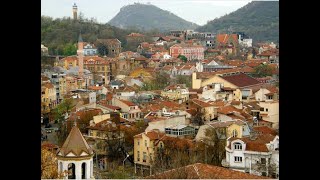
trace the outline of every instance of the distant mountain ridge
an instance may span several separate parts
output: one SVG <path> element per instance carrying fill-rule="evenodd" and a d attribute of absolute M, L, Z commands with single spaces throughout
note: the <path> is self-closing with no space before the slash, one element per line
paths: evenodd
<path fill-rule="evenodd" d="M 221 33 L 230 31 L 243 32 L 252 38 L 254 42 L 264 41 L 268 41 L 279 42 L 279 1 L 252 1 L 243 7 L 231 13 L 221 17 L 208 22 L 207 24 L 199 27 L 195 30 L 202 32 L 207 32 L 205 31 Z"/>
<path fill-rule="evenodd" d="M 121 8 L 119 13 L 108 22 L 110 25 L 125 29 L 133 28 L 137 28 L 141 30 L 152 30 L 156 29 L 160 31 L 178 30 L 187 29 L 194 29 L 198 27 L 198 25 L 194 23 L 187 21 L 168 11 L 160 9 L 156 6 L 149 4 L 144 4 L 136 3 L 134 4 L 125 6 Z"/>

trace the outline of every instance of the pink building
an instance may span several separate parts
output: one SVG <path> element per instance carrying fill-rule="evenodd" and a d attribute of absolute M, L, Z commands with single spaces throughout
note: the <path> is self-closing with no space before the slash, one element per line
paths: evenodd
<path fill-rule="evenodd" d="M 184 55 L 189 60 L 195 60 L 193 59 L 203 60 L 204 58 L 204 53 L 205 49 L 203 46 L 199 45 L 180 44 L 179 44 L 176 44 L 170 47 L 170 55 L 175 58 L 179 56 L 179 54 Z"/>

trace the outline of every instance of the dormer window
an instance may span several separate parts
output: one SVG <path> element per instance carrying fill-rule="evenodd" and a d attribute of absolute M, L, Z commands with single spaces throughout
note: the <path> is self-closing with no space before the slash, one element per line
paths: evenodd
<path fill-rule="evenodd" d="M 237 150 L 242 150 L 242 144 L 240 143 L 234 143 L 234 149 Z"/>

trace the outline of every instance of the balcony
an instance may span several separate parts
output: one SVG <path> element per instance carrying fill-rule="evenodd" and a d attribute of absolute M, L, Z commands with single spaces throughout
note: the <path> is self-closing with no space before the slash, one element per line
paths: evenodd
<path fill-rule="evenodd" d="M 223 159 L 221 163 L 222 166 L 227 168 L 231 166 L 230 165 L 227 161 L 226 163 L 226 159 Z"/>

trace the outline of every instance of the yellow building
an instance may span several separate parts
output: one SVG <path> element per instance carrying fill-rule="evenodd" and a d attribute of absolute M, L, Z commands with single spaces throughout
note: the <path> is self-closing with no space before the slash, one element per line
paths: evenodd
<path fill-rule="evenodd" d="M 204 125 L 199 128 L 198 133 L 195 138 L 197 140 L 195 141 L 200 141 L 206 138 L 205 134 L 206 130 L 212 128 L 217 129 L 221 128 L 223 133 L 223 131 L 224 131 L 227 139 L 231 137 L 235 137 L 240 138 L 247 136 L 249 136 L 249 132 L 250 132 L 248 125 L 244 122 L 239 120 L 233 120 L 235 121 L 216 122 L 209 123 Z"/>
<path fill-rule="evenodd" d="M 188 101 L 189 99 L 189 92 L 188 88 L 186 88 L 185 84 L 175 84 L 177 85 L 172 85 L 168 86 L 163 90 L 161 92 L 161 96 L 164 97 L 168 98 L 170 100 L 182 100 L 182 102 Z"/>
<path fill-rule="evenodd" d="M 272 128 L 277 129 L 279 128 L 279 101 L 275 100 L 265 100 L 267 101 L 263 101 L 259 102 L 259 106 L 261 107 L 260 111 L 260 115 L 262 118 L 264 120 L 272 123 Z"/>
<path fill-rule="evenodd" d="M 152 172 L 152 166 L 154 161 L 156 150 L 156 148 L 155 143 L 162 138 L 165 134 L 155 130 L 150 131 L 142 133 L 134 136 L 134 155 L 135 173 L 137 173 L 137 169 L 138 169 L 143 173 L 145 170 L 150 171 L 150 176 Z M 157 144 L 162 147 L 164 145 L 161 143 Z"/>
<path fill-rule="evenodd" d="M 212 121 L 210 120 L 214 119 L 217 115 L 217 108 L 213 105 L 203 101 L 196 99 L 192 99 L 187 106 L 189 110 L 190 109 L 194 108 L 198 111 L 203 113 L 203 116 L 202 116 L 204 124 L 206 122 Z"/>
<path fill-rule="evenodd" d="M 49 113 L 51 109 L 55 107 L 57 105 L 56 90 L 52 84 L 47 82 L 47 83 L 42 84 L 41 89 L 41 111 L 43 114 L 48 113 Z"/>

